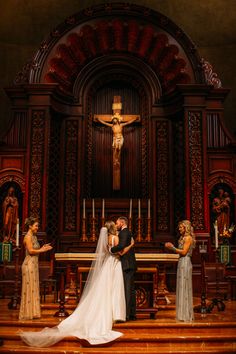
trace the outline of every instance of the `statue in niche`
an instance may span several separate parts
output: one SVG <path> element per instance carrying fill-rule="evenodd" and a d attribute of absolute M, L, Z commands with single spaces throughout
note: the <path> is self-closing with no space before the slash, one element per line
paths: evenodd
<path fill-rule="evenodd" d="M 215 220 L 217 220 L 219 235 L 223 235 L 224 230 L 228 230 L 230 226 L 230 219 L 231 199 L 229 193 L 222 188 L 218 188 L 217 192 L 217 196 L 213 199 L 213 203 L 212 210 L 215 216 Z"/>
<path fill-rule="evenodd" d="M 3 203 L 2 207 L 3 215 L 3 240 L 6 242 L 12 241 L 15 242 L 16 226 L 18 217 L 18 213 L 19 205 L 17 197 L 15 195 L 15 191 L 14 187 L 10 187 L 8 190 L 7 195 L 4 200 Z"/>

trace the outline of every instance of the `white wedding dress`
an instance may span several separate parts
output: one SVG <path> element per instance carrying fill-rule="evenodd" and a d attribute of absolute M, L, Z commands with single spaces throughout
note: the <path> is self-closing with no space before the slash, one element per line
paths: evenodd
<path fill-rule="evenodd" d="M 52 328 L 45 328 L 39 332 L 21 332 L 20 335 L 23 341 L 31 346 L 38 347 L 48 347 L 69 336 L 74 336 L 80 339 L 84 339 L 93 345 L 103 344 L 114 340 L 122 336 L 122 332 L 112 331 L 113 322 L 118 320 L 125 321 L 126 317 L 126 311 L 124 285 L 121 263 L 118 256 L 109 253 L 108 248 L 108 235 L 107 228 L 102 227 L 99 238 L 96 251 L 96 259 L 92 264 L 84 290 L 80 301 L 74 312 L 57 326 Z"/>

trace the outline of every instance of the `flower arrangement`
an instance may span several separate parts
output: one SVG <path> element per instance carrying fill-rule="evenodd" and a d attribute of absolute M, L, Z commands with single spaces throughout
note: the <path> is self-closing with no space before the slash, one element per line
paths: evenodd
<path fill-rule="evenodd" d="M 219 236 L 226 238 L 230 238 L 232 235 L 235 229 L 235 225 L 233 224 L 232 223 L 230 227 L 227 231 L 226 226 L 224 226 L 223 233 L 223 234 Z"/>

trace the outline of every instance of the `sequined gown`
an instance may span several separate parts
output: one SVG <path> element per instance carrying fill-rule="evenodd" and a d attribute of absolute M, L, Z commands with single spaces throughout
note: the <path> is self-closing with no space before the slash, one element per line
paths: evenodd
<path fill-rule="evenodd" d="M 176 319 L 180 321 L 189 322 L 194 320 L 193 304 L 192 283 L 192 267 L 191 258 L 192 254 L 193 246 L 191 245 L 188 252 L 185 256 L 180 256 L 178 263 L 177 272 L 176 296 Z M 184 242 L 184 237 L 179 243 L 178 248 L 183 250 Z"/>
<path fill-rule="evenodd" d="M 26 256 L 22 265 L 22 288 L 20 308 L 19 315 L 19 320 L 27 320 L 35 318 L 41 318 L 40 300 L 39 277 L 38 259 L 38 255 L 30 255 L 26 248 Z M 36 236 L 32 234 L 32 244 L 34 249 L 39 249 L 40 247 Z"/>

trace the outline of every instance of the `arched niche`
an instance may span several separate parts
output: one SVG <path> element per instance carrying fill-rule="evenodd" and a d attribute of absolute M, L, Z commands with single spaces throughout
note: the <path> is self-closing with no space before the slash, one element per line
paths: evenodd
<path fill-rule="evenodd" d="M 114 55 L 121 55 L 128 63 L 131 57 L 141 61 L 155 73 L 159 80 L 161 88 L 161 94 L 169 93 L 175 89 L 176 84 L 193 84 L 204 83 L 201 61 L 195 46 L 180 28 L 164 15 L 144 7 L 130 4 L 115 3 L 108 6 L 104 4 L 80 12 L 67 19 L 52 32 L 47 39 L 43 42 L 31 61 L 16 78 L 15 83 L 57 83 L 64 95 L 73 97 L 75 84 L 82 70 L 88 67 L 95 59 L 106 59 L 107 66 Z"/>

